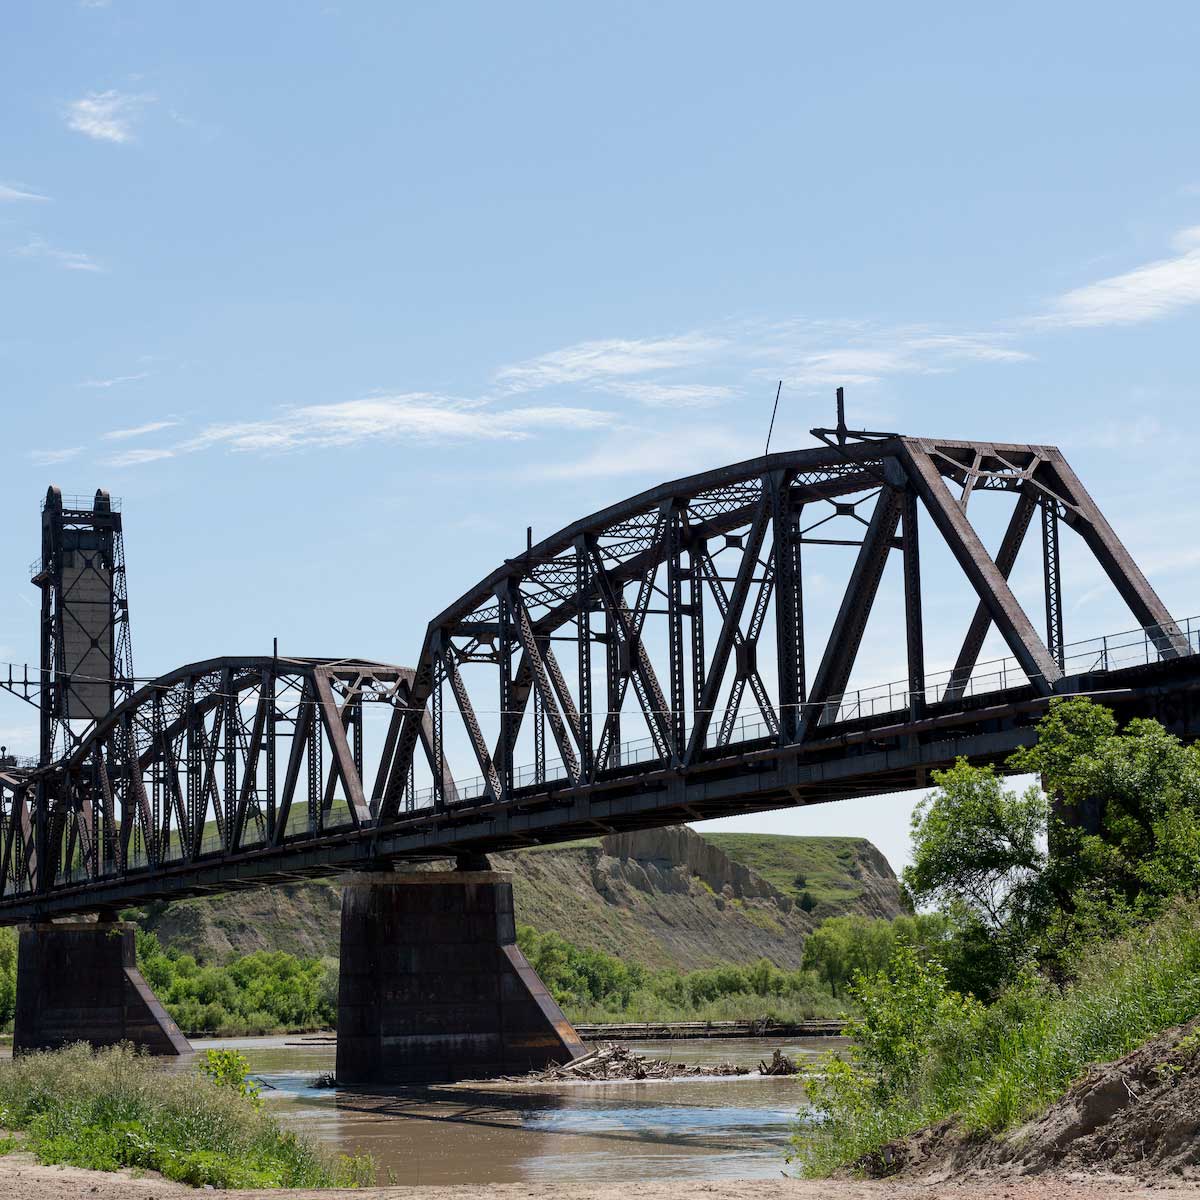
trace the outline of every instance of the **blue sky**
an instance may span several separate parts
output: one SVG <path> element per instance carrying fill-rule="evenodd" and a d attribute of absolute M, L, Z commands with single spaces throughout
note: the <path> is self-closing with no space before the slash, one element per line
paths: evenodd
<path fill-rule="evenodd" d="M 265 652 L 276 634 L 285 652 L 412 659 L 428 618 L 525 541 L 653 483 L 760 451 L 777 379 L 785 380 L 774 447 L 809 445 L 808 427 L 831 420 L 833 386 L 845 384 L 854 422 L 920 434 L 1060 444 L 1177 616 L 1200 611 L 1195 499 L 1197 306 L 1200 302 L 1200 89 L 1194 63 L 1200 12 L 1193 4 L 931 5 L 432 5 L 9 0 L 0 11 L 0 389 L 5 427 L 0 658 L 36 659 L 36 621 L 24 566 L 37 552 L 37 505 L 50 481 L 83 493 L 102 485 L 125 499 L 136 669 L 147 675 L 214 654 Z M 738 828 L 866 833 L 899 861 L 912 796 L 737 821 Z M 1127 627 L 1128 615 L 1090 584 L 1067 598 L 1069 638 Z M 0 702 L 0 733 L 18 746 L 35 733 L 18 701 Z M 933 630 L 952 659 L 959 627 Z M 884 650 L 875 678 L 898 674 Z"/>

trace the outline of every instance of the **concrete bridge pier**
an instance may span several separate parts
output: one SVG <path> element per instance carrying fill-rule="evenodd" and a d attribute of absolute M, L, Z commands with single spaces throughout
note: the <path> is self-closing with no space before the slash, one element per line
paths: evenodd
<path fill-rule="evenodd" d="M 460 861 L 457 871 L 389 871 L 350 875 L 345 882 L 342 904 L 336 1078 L 343 1085 L 433 1082 L 516 1074 L 568 1061 L 584 1053 L 584 1045 L 517 946 L 510 875 L 494 871 L 483 857 Z"/>
<path fill-rule="evenodd" d="M 191 1052 L 191 1046 L 155 996 L 136 966 L 135 929 L 131 924 L 103 919 L 97 921 L 45 922 L 21 926 L 19 931 L 13 1053 L 53 1049 L 82 1040 L 98 1048 L 128 1041 L 154 1055 L 178 1055 Z"/>

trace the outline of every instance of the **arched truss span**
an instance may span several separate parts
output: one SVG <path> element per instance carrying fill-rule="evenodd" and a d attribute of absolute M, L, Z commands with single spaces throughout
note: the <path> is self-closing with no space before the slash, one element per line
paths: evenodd
<path fill-rule="evenodd" d="M 358 660 L 232 657 L 190 664 L 143 686 L 99 722 L 69 757 L 33 774 L 0 773 L 0 877 L 9 893 L 102 879 L 212 858 L 272 849 L 338 832 L 361 831 L 374 822 L 367 797 L 382 784 L 375 776 L 391 756 L 385 732 L 398 726 L 387 718 L 410 702 L 411 669 Z M 417 741 L 433 752 L 428 720 Z M 384 720 L 368 720 L 371 709 L 382 709 Z M 453 783 L 447 776 L 442 785 L 453 796 Z"/>
<path fill-rule="evenodd" d="M 547 782 L 549 769 L 559 786 L 584 788 L 631 763 L 622 745 L 623 730 L 632 726 L 641 738 L 636 754 L 684 771 L 735 742 L 744 710 L 757 715 L 755 734 L 783 746 L 805 743 L 820 725 L 836 721 L 888 557 L 897 550 L 903 562 L 908 679 L 895 706 L 917 716 L 931 706 L 959 703 L 971 682 L 987 632 L 995 625 L 1033 693 L 1047 695 L 1062 687 L 1065 669 L 1058 542 L 1060 522 L 1080 534 L 1164 659 L 1190 651 L 1184 636 L 1056 447 L 935 441 L 880 435 L 760 458 L 659 486 L 569 526 L 507 562 L 431 621 L 412 685 L 414 710 L 403 724 L 377 811 L 385 820 L 420 802 L 445 805 L 436 781 L 424 796 L 405 795 L 422 715 L 431 715 L 436 760 L 452 721 L 461 727 L 480 774 L 473 791 L 492 803 Z M 922 508 L 954 556 L 977 600 L 954 670 L 936 687 L 926 678 L 917 515 Z M 858 551 L 839 609 L 819 660 L 806 662 L 803 547 L 819 544 L 852 545 Z M 1034 513 L 1042 533 L 1047 635 L 1041 636 L 1007 584 Z M 1014 492 L 1017 502 L 997 556 L 991 557 L 967 514 L 974 492 Z"/>

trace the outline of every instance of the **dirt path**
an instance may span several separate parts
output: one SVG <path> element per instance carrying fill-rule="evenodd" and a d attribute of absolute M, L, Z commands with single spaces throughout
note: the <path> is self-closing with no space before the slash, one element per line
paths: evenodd
<path fill-rule="evenodd" d="M 22 1153 L 0 1158 L 0 1195 L 6 1200 L 179 1200 L 183 1197 L 219 1196 L 228 1200 L 1106 1200 L 1117 1195 L 1132 1200 L 1200 1200 L 1200 1185 L 1146 1189 L 1121 1179 L 1090 1179 L 1085 1182 L 1061 1178 L 977 1178 L 956 1183 L 845 1182 L 774 1180 L 691 1182 L 672 1181 L 599 1185 L 561 1183 L 439 1187 L 391 1187 L 357 1190 L 203 1192 L 154 1177 L 138 1177 L 126 1172 L 112 1174 L 37 1165 L 30 1156 Z"/>

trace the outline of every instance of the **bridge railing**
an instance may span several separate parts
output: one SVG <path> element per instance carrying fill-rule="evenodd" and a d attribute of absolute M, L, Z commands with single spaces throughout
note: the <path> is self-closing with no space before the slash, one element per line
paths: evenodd
<path fill-rule="evenodd" d="M 1163 657 L 1155 640 L 1153 627 L 1142 627 L 1067 644 L 1064 648 L 1064 675 L 1068 678 L 1162 661 Z M 836 696 L 824 705 L 823 723 L 836 723 L 909 711 L 910 695 L 907 679 L 873 685 Z M 1029 678 L 1015 657 L 1010 656 L 978 664 L 960 694 L 967 697 L 994 693 L 1025 685 Z M 541 772 L 531 763 L 514 769 L 514 788 L 524 788 L 569 778 L 563 762 L 549 759 Z M 660 760 L 654 741 L 648 737 L 619 743 L 612 766 L 631 766 Z M 752 713 L 736 721 L 730 745 L 753 742 L 771 737 L 771 728 L 762 718 Z M 934 705 L 945 697 L 955 676 L 952 669 L 926 675 L 924 699 Z M 1200 615 L 1175 622 L 1193 654 L 1200 654 Z M 486 784 L 482 775 L 454 781 L 461 800 L 479 799 L 485 794 Z M 433 788 L 418 790 L 412 807 L 423 808 L 433 805 Z M 707 745 L 715 747 L 719 720 L 714 718 Z"/>

